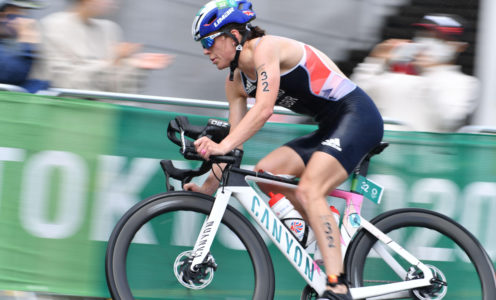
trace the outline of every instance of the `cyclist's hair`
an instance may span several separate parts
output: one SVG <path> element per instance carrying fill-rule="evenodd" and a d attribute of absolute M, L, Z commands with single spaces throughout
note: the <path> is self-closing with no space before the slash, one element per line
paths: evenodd
<path fill-rule="evenodd" d="M 233 29 L 238 30 L 242 36 L 243 35 L 244 35 L 247 30 L 248 32 L 247 26 L 249 26 L 250 30 L 247 40 L 249 40 L 260 37 L 266 35 L 266 31 L 258 26 L 253 26 L 245 24 L 231 23 L 225 26 L 220 30 L 225 32 L 225 31 L 229 32 Z"/>

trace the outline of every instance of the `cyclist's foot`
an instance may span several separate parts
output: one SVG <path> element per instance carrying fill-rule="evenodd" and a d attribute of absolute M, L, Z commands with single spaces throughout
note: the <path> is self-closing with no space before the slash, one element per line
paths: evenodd
<path fill-rule="evenodd" d="M 349 285 L 343 273 L 339 276 L 333 275 L 329 275 L 327 282 L 328 287 L 332 288 L 334 290 L 326 290 L 323 295 L 316 299 L 318 300 L 323 300 L 327 299 L 336 300 L 351 300 L 353 299 L 350 293 L 349 289 Z"/>

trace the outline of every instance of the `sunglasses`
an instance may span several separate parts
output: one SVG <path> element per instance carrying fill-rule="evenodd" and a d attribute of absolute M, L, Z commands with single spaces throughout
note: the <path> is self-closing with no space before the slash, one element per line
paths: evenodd
<path fill-rule="evenodd" d="M 221 32 L 218 32 L 211 35 L 205 37 L 200 40 L 201 44 L 204 49 L 208 49 L 212 47 L 215 41 L 215 37 L 216 38 L 224 33 Z"/>

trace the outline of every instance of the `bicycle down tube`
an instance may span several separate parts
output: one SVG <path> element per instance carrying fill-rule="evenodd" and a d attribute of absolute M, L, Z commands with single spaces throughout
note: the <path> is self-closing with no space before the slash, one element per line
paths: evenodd
<path fill-rule="evenodd" d="M 232 187 L 232 189 L 233 195 L 242 205 L 265 232 L 284 255 L 306 281 L 310 285 L 320 294 L 324 292 L 326 287 L 326 275 L 323 271 L 289 230 L 279 219 L 274 213 L 263 199 L 250 187 Z M 231 187 L 226 187 L 227 190 Z"/>
<path fill-rule="evenodd" d="M 237 187 L 226 187 L 219 189 L 212 211 L 204 223 L 194 247 L 193 252 L 195 256 L 192 267 L 202 262 L 208 253 L 216 233 L 219 224 L 231 195 L 239 201 L 264 230 L 274 243 L 303 277 L 314 289 L 320 293 L 324 292 L 326 283 L 326 278 L 325 274 L 284 224 L 280 221 L 261 197 L 251 187 Z"/>

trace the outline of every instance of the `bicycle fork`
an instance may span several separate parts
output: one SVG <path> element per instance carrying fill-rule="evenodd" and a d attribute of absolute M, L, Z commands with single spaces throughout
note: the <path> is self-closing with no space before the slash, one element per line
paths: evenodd
<path fill-rule="evenodd" d="M 191 266 L 191 271 L 195 271 L 198 265 L 204 262 L 209 252 L 214 239 L 229 201 L 232 193 L 229 189 L 222 190 L 224 191 L 219 190 L 215 201 L 212 208 L 211 212 L 204 222 L 200 231 L 200 233 L 196 241 L 192 252 L 193 254 L 193 260 Z"/>

